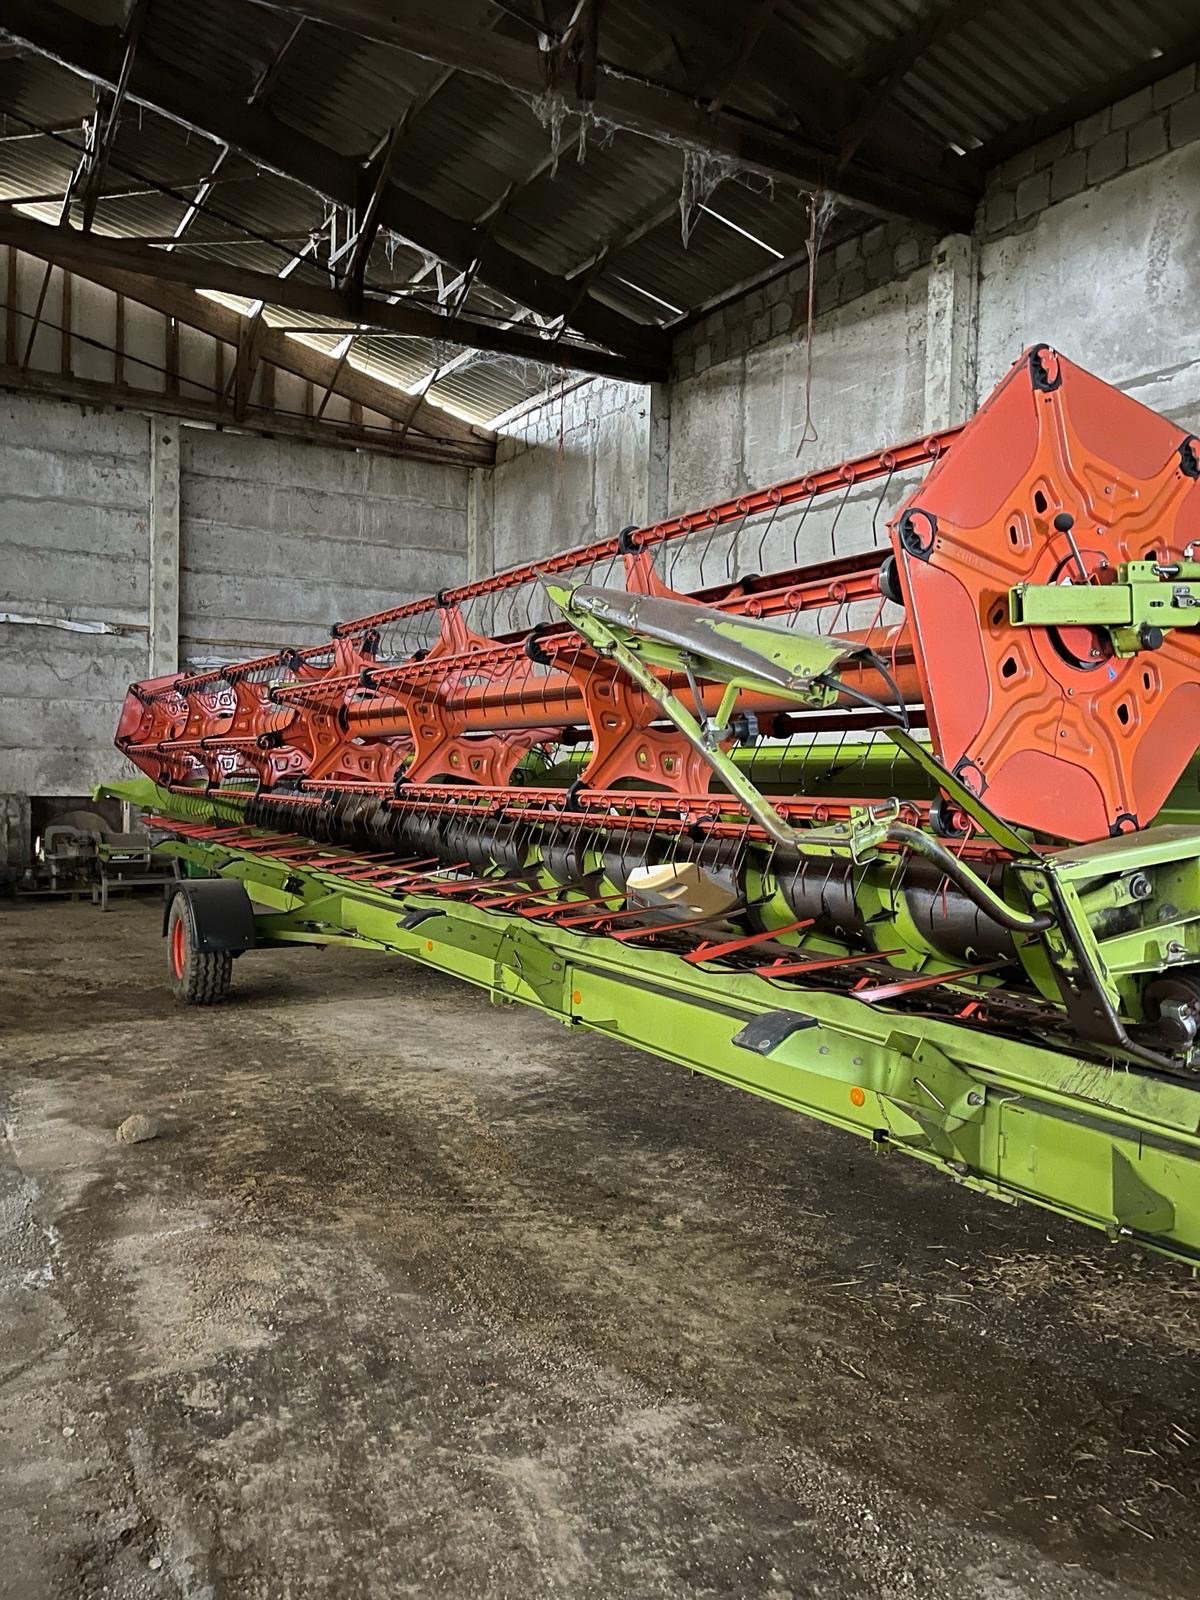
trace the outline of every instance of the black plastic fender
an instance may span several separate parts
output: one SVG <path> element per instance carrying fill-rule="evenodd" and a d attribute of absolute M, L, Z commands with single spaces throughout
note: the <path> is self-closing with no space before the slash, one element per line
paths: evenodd
<path fill-rule="evenodd" d="M 241 952 L 255 947 L 257 942 L 252 903 L 244 886 L 238 880 L 223 878 L 179 880 L 164 906 L 162 932 L 166 936 L 171 906 L 176 896 L 186 897 L 191 910 L 197 949 L 204 952 L 225 951 Z"/>

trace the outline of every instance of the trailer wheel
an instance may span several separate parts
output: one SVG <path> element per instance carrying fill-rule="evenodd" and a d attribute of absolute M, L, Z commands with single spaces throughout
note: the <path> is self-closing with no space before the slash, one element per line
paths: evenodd
<path fill-rule="evenodd" d="M 227 998 L 231 983 L 233 955 L 229 950 L 203 951 L 197 947 L 195 919 L 191 903 L 184 894 L 176 894 L 171 902 L 166 939 L 169 982 L 173 996 L 179 1002 L 195 1005 L 210 1005 Z"/>

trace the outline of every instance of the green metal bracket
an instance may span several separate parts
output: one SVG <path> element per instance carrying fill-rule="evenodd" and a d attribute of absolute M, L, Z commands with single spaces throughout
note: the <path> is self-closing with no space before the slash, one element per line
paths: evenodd
<path fill-rule="evenodd" d="M 1156 1190 L 1138 1172 L 1132 1162 L 1115 1143 L 1112 1149 L 1112 1208 L 1119 1230 L 1127 1230 L 1142 1236 L 1166 1233 L 1175 1227 L 1176 1209 L 1170 1199 Z"/>
<path fill-rule="evenodd" d="M 887 1044 L 901 1052 L 904 1065 L 900 1083 L 890 1090 L 881 1091 L 902 1108 L 918 1114 L 923 1123 L 935 1125 L 941 1132 L 954 1133 L 966 1124 L 982 1119 L 986 1091 L 976 1078 L 959 1066 L 927 1039 L 892 1035 Z"/>
<path fill-rule="evenodd" d="M 1009 592 L 1010 620 L 1014 626 L 1103 628 L 1109 632 L 1117 656 L 1130 656 L 1147 649 L 1158 648 L 1166 631 L 1200 626 L 1200 563 L 1185 561 L 1162 564 L 1150 561 L 1123 562 L 1116 570 L 1115 582 L 1073 582 L 1047 585 L 1019 584 Z"/>
<path fill-rule="evenodd" d="M 884 730 L 888 737 L 942 789 L 956 806 L 979 825 L 993 840 L 1015 856 L 1036 855 L 1027 839 L 1000 818 L 958 778 L 943 765 L 928 747 L 922 744 L 903 728 L 889 727 Z"/>
<path fill-rule="evenodd" d="M 566 965 L 560 954 L 545 944 L 527 927 L 509 925 L 504 928 L 496 946 L 494 960 L 494 992 L 507 998 L 532 1003 L 552 1012 L 563 1014 L 566 979 Z"/>

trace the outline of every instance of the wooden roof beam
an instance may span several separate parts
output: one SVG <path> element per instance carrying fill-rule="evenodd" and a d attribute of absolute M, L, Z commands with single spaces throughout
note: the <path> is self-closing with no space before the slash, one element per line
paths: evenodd
<path fill-rule="evenodd" d="M 335 393 L 395 421 L 410 424 L 414 445 L 421 434 L 445 453 L 459 452 L 465 465 L 491 465 L 497 437 L 492 430 L 470 423 L 354 367 L 345 366 L 334 383 Z M 248 320 L 241 313 L 175 283 L 92 262 L 85 268 L 72 270 L 103 288 L 137 302 L 237 348 Z M 264 323 L 257 332 L 257 358 L 323 388 L 330 385 L 337 364 L 333 356 Z"/>

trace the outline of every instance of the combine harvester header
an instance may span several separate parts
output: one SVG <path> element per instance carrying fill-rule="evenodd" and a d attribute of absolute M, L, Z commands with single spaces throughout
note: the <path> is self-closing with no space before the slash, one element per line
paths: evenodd
<path fill-rule="evenodd" d="M 396 951 L 518 1001 L 715 1076 L 910 1154 L 1002 1199 L 1026 1199 L 1200 1265 L 1200 561 L 1200 443 L 1044 345 L 1027 351 L 967 425 L 333 627 L 329 642 L 131 686 L 115 742 L 145 776 L 104 790 L 143 806 L 189 870 L 166 917 L 171 986 L 184 1001 L 220 999 L 238 953 L 268 944 L 339 943 Z M 879 518 L 902 484 L 885 536 Z"/>

